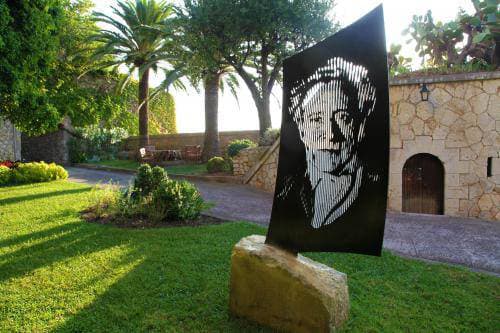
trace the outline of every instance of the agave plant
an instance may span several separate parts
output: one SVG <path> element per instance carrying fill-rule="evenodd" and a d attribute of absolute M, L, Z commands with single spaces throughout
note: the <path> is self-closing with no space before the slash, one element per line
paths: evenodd
<path fill-rule="evenodd" d="M 157 71 L 160 61 L 168 59 L 172 40 L 165 31 L 165 27 L 169 26 L 173 18 L 173 7 L 165 1 L 147 0 L 126 0 L 117 2 L 117 6 L 112 8 L 112 15 L 107 15 L 103 13 L 94 13 L 95 20 L 105 26 L 91 39 L 99 45 L 94 49 L 92 61 L 99 61 L 99 68 L 126 66 L 129 74 L 123 77 L 117 88 L 121 91 L 131 79 L 134 73 L 138 71 L 139 79 L 139 133 L 141 146 L 147 146 L 149 141 L 148 124 L 149 78 L 150 70 Z"/>

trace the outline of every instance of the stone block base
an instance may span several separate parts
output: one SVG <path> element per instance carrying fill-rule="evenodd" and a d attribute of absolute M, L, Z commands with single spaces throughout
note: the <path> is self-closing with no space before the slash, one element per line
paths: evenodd
<path fill-rule="evenodd" d="M 230 305 L 230 310 L 234 315 L 245 318 L 281 331 L 300 332 L 332 332 L 339 328 L 348 318 L 349 299 L 346 275 L 327 266 L 316 262 L 300 255 L 296 256 L 288 252 L 273 246 L 265 244 L 265 237 L 253 235 L 242 239 L 236 244 L 233 250 L 231 260 Z"/>

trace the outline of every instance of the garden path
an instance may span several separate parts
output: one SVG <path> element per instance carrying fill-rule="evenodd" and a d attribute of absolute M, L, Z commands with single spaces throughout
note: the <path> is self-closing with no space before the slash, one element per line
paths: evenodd
<path fill-rule="evenodd" d="M 500 223 L 471 219 L 432 215 L 387 213 L 384 241 L 385 248 L 406 256 L 467 266 L 474 269 L 487 271 L 500 275 Z M 239 220 L 250 221 L 267 226 L 270 215 L 272 203 L 272 195 L 268 193 L 243 185 L 198 181 L 193 181 L 199 189 L 204 199 L 215 204 L 208 213 L 212 216 L 228 220 Z M 131 174 L 76 168 L 68 168 L 71 181 L 80 182 L 89 184 L 104 183 L 112 181 L 126 186 L 132 178 Z"/>

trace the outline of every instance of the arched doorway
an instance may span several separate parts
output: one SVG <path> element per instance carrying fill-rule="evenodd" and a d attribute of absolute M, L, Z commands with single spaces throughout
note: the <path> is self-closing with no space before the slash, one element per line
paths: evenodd
<path fill-rule="evenodd" d="M 403 212 L 430 214 L 444 214 L 444 168 L 440 160 L 436 157 L 430 154 L 421 153 L 413 156 L 407 160 L 403 168 L 402 180 Z"/>

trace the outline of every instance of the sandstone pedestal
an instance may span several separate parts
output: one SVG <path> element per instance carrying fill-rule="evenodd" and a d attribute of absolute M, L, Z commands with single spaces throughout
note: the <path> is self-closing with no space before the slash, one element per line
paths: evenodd
<path fill-rule="evenodd" d="M 233 314 L 282 331 L 301 332 L 332 332 L 339 328 L 348 318 L 349 300 L 346 275 L 327 266 L 316 262 L 300 255 L 296 256 L 279 248 L 265 244 L 265 237 L 253 235 L 242 239 L 236 244 L 233 250 L 231 262 L 230 309 Z"/>

